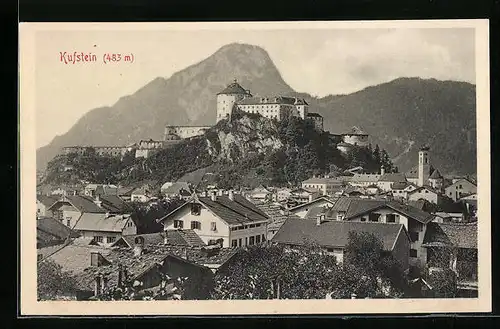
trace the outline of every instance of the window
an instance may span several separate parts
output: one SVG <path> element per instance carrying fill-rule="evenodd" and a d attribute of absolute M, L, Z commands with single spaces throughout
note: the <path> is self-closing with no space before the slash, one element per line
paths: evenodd
<path fill-rule="evenodd" d="M 200 230 L 201 228 L 201 223 L 197 221 L 191 221 L 191 229 L 196 229 Z"/>
<path fill-rule="evenodd" d="M 253 228 L 257 225 L 254 224 L 249 225 L 250 228 Z"/>
<path fill-rule="evenodd" d="M 94 241 L 97 242 L 102 243 L 103 241 L 103 237 L 101 236 L 94 236 Z"/>
<path fill-rule="evenodd" d="M 411 242 L 413 242 L 418 241 L 419 237 L 419 233 L 417 232 L 412 232 L 414 231 L 410 232 L 409 233 L 409 234 Z"/>
<path fill-rule="evenodd" d="M 213 245 L 217 244 L 217 240 L 213 239 L 211 239 L 208 241 L 208 245 Z"/>
<path fill-rule="evenodd" d="M 233 247 L 237 247 L 237 240 L 235 239 L 233 239 L 231 243 L 232 248 Z"/>
<path fill-rule="evenodd" d="M 211 222 L 211 231 L 217 231 L 216 224 L 216 222 Z"/>
<path fill-rule="evenodd" d="M 116 241 L 116 237 L 112 236 L 108 236 L 107 239 L 107 243 L 112 243 Z"/>
<path fill-rule="evenodd" d="M 414 257 L 413 258 L 417 257 L 417 250 L 415 249 L 410 249 L 410 257 Z"/>
<path fill-rule="evenodd" d="M 245 237 L 245 245 L 248 245 L 248 237 Z"/>
<path fill-rule="evenodd" d="M 255 237 L 253 236 L 252 235 L 249 239 L 249 243 L 250 245 L 254 245 L 255 241 Z"/>
<path fill-rule="evenodd" d="M 66 219 L 66 226 L 70 227 L 71 225 L 71 220 L 70 219 Z"/>
<path fill-rule="evenodd" d="M 242 239 L 240 239 L 242 238 L 238 239 L 238 246 L 241 247 L 242 245 Z"/>
<path fill-rule="evenodd" d="M 261 242 L 261 236 L 259 235 L 257 236 L 256 237 L 256 242 L 257 244 Z"/>
<path fill-rule="evenodd" d="M 195 216 L 199 216 L 201 212 L 201 205 L 196 203 L 192 203 L 194 204 L 191 204 L 191 214 Z"/>
<path fill-rule="evenodd" d="M 387 223 L 395 223 L 396 221 L 396 215 L 394 214 L 388 214 L 387 213 L 386 218 Z"/>
<path fill-rule="evenodd" d="M 372 222 L 378 222 L 379 220 L 380 214 L 374 213 L 370 213 L 369 216 L 369 221 Z"/>
<path fill-rule="evenodd" d="M 366 217 L 361 217 L 360 221 L 362 222 L 366 222 Z"/>
<path fill-rule="evenodd" d="M 174 228 L 183 228 L 183 221 L 181 220 L 174 220 Z"/>

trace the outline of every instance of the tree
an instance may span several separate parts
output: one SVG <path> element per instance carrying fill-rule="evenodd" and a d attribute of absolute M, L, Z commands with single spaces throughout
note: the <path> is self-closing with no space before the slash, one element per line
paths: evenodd
<path fill-rule="evenodd" d="M 37 300 L 55 300 L 74 295 L 77 290 L 77 282 L 73 276 L 70 273 L 63 271 L 61 266 L 50 259 L 45 259 L 37 263 Z"/>
<path fill-rule="evenodd" d="M 375 149 L 373 151 L 373 155 L 374 161 L 378 164 L 382 163 L 381 162 L 381 158 L 380 149 L 378 144 L 376 144 Z"/>
<path fill-rule="evenodd" d="M 448 268 L 444 268 L 444 269 L 437 271 L 432 272 L 429 276 L 429 283 L 436 297 L 440 297 L 451 298 L 455 297 L 457 293 L 457 277 L 456 273 L 452 270 Z"/>
<path fill-rule="evenodd" d="M 266 246 L 250 246 L 247 251 L 242 252 L 237 260 L 232 262 L 228 267 L 216 274 L 215 279 L 215 288 L 212 298 L 217 299 L 269 299 L 273 298 L 298 299 L 323 298 L 331 290 L 330 285 L 339 269 L 334 257 L 326 255 L 317 247 L 309 246 L 298 248 L 293 251 L 288 251 L 282 246 Z"/>

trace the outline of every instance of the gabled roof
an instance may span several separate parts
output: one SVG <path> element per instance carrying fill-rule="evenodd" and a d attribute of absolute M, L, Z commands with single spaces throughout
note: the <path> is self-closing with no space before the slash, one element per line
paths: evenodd
<path fill-rule="evenodd" d="M 431 192 L 437 194 L 441 194 L 429 185 L 425 185 L 423 186 L 418 187 L 414 190 L 407 193 L 410 194 L 416 193 L 422 190 L 427 190 Z"/>
<path fill-rule="evenodd" d="M 424 237 L 423 246 L 430 247 L 438 247 L 443 246 L 473 249 L 477 249 L 477 223 L 469 223 L 465 224 L 453 223 L 440 223 L 432 222 L 429 223 Z"/>
<path fill-rule="evenodd" d="M 108 211 L 109 212 L 114 213 L 118 213 L 130 211 L 132 210 L 130 206 L 118 196 L 116 195 L 103 195 L 99 197 L 102 202 L 101 207 Z"/>
<path fill-rule="evenodd" d="M 374 182 L 372 183 L 378 182 L 381 177 L 381 175 L 379 174 L 362 174 L 356 173 L 351 177 L 350 182 L 356 183 L 359 182 Z"/>
<path fill-rule="evenodd" d="M 167 235 L 167 240 L 169 245 L 188 246 L 204 246 L 206 245 L 201 239 L 194 231 L 189 229 L 183 230 L 169 230 L 162 232 L 146 234 L 130 235 L 124 236 L 111 245 L 111 247 L 120 246 L 124 244 L 131 248 L 135 247 L 135 237 L 142 237 L 144 240 L 144 246 L 146 247 L 152 245 L 164 245 L 164 239 L 166 233 Z"/>
<path fill-rule="evenodd" d="M 406 178 L 418 178 L 418 166 L 419 165 L 415 166 L 405 173 Z M 434 173 L 435 169 L 432 164 L 427 167 L 429 170 L 427 174 L 430 177 Z"/>
<path fill-rule="evenodd" d="M 371 233 L 381 240 L 385 251 L 391 251 L 399 235 L 405 231 L 403 224 L 368 223 L 364 222 L 336 221 L 327 221 L 323 222 L 318 226 L 315 220 L 292 219 L 287 219 L 276 234 L 272 239 L 273 242 L 281 243 L 291 245 L 303 245 L 307 243 L 314 243 L 324 247 L 344 248 L 349 243 L 349 231 Z"/>
<path fill-rule="evenodd" d="M 323 196 L 321 196 L 309 202 L 301 204 L 298 205 L 289 209 L 290 211 L 294 211 L 300 209 L 304 207 L 309 207 L 312 205 L 322 202 L 326 202 L 330 204 L 331 205 L 335 204 L 335 202 L 339 199 L 337 198 L 331 198 Z"/>
<path fill-rule="evenodd" d="M 318 215 L 319 215 L 326 212 L 327 209 L 324 207 L 317 206 L 319 207 L 314 207 L 310 209 L 309 209 L 304 218 L 307 219 L 316 219 Z"/>
<path fill-rule="evenodd" d="M 307 115 L 307 117 L 311 117 L 322 118 L 322 117 L 321 115 L 317 113 L 309 112 Z"/>
<path fill-rule="evenodd" d="M 111 215 L 107 217 L 107 215 L 100 213 L 84 213 L 80 218 L 75 225 L 74 229 L 78 231 L 90 231 L 113 232 L 122 232 L 126 224 L 130 220 L 132 220 L 130 215 Z"/>
<path fill-rule="evenodd" d="M 246 94 L 244 95 L 248 94 L 248 92 L 236 82 L 236 80 L 230 84 L 220 92 L 217 94 Z"/>
<path fill-rule="evenodd" d="M 442 179 L 443 177 L 439 171 L 438 169 L 437 169 L 433 171 L 429 178 L 432 179 Z"/>
<path fill-rule="evenodd" d="M 79 234 L 56 219 L 48 217 L 42 217 L 37 219 L 37 242 L 43 244 L 49 244 L 54 241 L 63 241 L 69 238 L 75 238 L 79 236 Z"/>
<path fill-rule="evenodd" d="M 49 207 L 49 209 L 53 209 L 53 207 L 60 203 L 64 203 L 66 202 L 70 204 L 74 207 L 79 211 L 83 213 L 105 213 L 106 211 L 105 209 L 101 208 L 95 204 L 93 199 L 89 197 L 85 196 L 76 195 L 74 196 L 68 196 L 60 198 L 56 203 Z"/>
<path fill-rule="evenodd" d="M 356 126 L 353 126 L 349 132 L 342 134 L 343 135 L 363 135 L 367 136 L 368 134 L 366 133 L 360 128 Z"/>
<path fill-rule="evenodd" d="M 405 175 L 401 173 L 386 173 L 380 177 L 378 181 L 381 182 L 389 182 L 398 183 L 405 182 L 407 181 Z"/>
<path fill-rule="evenodd" d="M 163 188 L 163 193 L 167 195 L 179 195 L 182 189 L 183 190 L 187 191 L 190 193 L 191 190 L 188 183 L 186 182 L 174 182 L 172 185 L 164 189 Z"/>
<path fill-rule="evenodd" d="M 215 202 L 209 197 L 200 197 L 196 196 L 190 199 L 184 204 L 162 218 L 157 219 L 157 222 L 162 222 L 169 218 L 173 214 L 183 208 L 187 205 L 197 201 L 219 218 L 229 225 L 240 225 L 249 223 L 266 221 L 269 219 L 267 215 L 258 208 L 257 206 L 240 195 L 234 195 L 234 200 L 230 200 L 228 196 L 217 196 Z"/>
<path fill-rule="evenodd" d="M 38 195 L 37 196 L 37 201 L 38 201 L 44 205 L 45 207 L 49 207 L 59 200 L 60 198 L 56 196 Z"/>

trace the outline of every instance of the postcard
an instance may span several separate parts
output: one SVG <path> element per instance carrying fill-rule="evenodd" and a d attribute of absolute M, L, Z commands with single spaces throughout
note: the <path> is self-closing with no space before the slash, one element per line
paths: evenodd
<path fill-rule="evenodd" d="M 20 315 L 31 316 L 324 314 L 428 314 L 491 311 L 490 160 L 488 20 L 419 20 L 411 21 L 143 23 L 20 23 L 20 250 Z"/>

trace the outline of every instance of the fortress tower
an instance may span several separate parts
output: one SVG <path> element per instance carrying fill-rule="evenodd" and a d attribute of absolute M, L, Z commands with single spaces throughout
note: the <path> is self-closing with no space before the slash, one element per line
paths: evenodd
<path fill-rule="evenodd" d="M 230 117 L 233 107 L 235 103 L 244 99 L 248 97 L 252 97 L 249 90 L 246 90 L 238 84 L 236 79 L 223 90 L 217 94 L 217 110 L 216 123 L 224 119 Z"/>
<path fill-rule="evenodd" d="M 418 174 L 418 181 L 417 185 L 422 186 L 426 184 L 429 179 L 430 167 L 429 150 L 430 150 L 429 146 L 424 146 L 420 149 L 419 153 Z"/>

